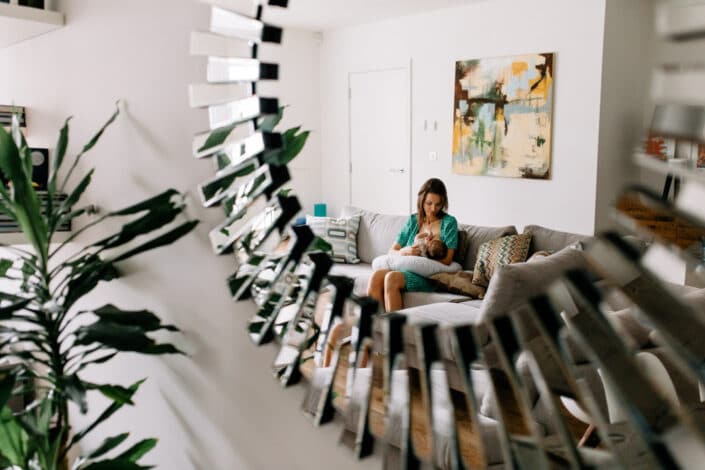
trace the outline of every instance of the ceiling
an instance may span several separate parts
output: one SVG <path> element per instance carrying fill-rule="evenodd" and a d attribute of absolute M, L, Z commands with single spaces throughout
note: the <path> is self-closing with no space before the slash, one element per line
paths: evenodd
<path fill-rule="evenodd" d="M 289 5 L 287 9 L 268 7 L 264 9 L 263 17 L 265 21 L 275 25 L 284 27 L 317 31 L 324 31 L 349 26 L 379 21 L 385 19 L 409 15 L 446 8 L 460 6 L 487 0 L 289 0 Z"/>

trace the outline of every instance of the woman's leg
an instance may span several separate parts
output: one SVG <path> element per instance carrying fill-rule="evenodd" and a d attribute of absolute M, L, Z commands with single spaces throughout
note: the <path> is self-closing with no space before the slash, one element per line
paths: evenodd
<path fill-rule="evenodd" d="M 396 271 L 391 271 L 386 274 L 384 280 L 384 290 L 385 308 L 386 312 L 389 312 L 401 310 L 403 307 L 402 295 L 401 291 L 406 287 L 406 282 L 403 273 Z"/>
<path fill-rule="evenodd" d="M 373 273 L 368 284 L 367 295 L 373 298 L 378 301 L 380 306 L 384 309 L 384 293 L 385 275 L 391 271 L 388 270 L 378 270 L 373 272 Z"/>

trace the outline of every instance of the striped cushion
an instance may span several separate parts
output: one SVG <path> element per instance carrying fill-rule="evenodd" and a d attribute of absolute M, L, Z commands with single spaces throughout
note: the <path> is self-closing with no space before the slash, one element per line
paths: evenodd
<path fill-rule="evenodd" d="M 360 216 L 354 216 L 347 218 L 335 218 L 307 216 L 306 223 L 316 235 L 322 238 L 332 245 L 333 255 L 334 262 L 349 263 L 355 264 L 360 262 L 357 253 L 357 235 L 360 222 Z"/>
<path fill-rule="evenodd" d="M 502 265 L 526 261 L 528 254 L 531 241 L 531 233 L 525 233 L 523 234 L 506 236 L 485 243 L 480 246 L 476 262 L 473 273 L 473 284 L 487 287 L 493 274 L 500 265 Z"/>

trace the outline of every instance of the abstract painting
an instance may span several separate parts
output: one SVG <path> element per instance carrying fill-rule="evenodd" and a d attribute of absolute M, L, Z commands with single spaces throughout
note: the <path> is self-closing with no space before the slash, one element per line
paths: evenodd
<path fill-rule="evenodd" d="M 541 53 L 504 57 L 457 61 L 455 71 L 454 119 L 452 151 L 452 171 L 456 174 L 542 179 L 551 179 L 552 110 L 554 74 L 554 53 Z"/>

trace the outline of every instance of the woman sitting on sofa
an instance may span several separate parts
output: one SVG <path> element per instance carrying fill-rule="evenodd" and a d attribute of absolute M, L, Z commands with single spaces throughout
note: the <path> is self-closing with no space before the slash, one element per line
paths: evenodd
<path fill-rule="evenodd" d="M 419 239 L 431 240 L 439 239 L 447 246 L 447 253 L 444 258 L 437 260 L 447 265 L 451 263 L 458 244 L 458 234 L 457 219 L 445 212 L 448 207 L 448 201 L 446 187 L 440 179 L 432 178 L 425 182 L 418 192 L 417 207 L 417 213 L 410 216 L 397 238 L 389 253 L 406 256 L 420 256 Z M 396 311 L 403 308 L 402 299 L 402 292 L 430 292 L 436 290 L 434 283 L 429 279 L 415 273 L 407 271 L 394 271 L 381 269 L 373 273 L 368 286 L 368 295 L 379 301 L 384 307 L 386 312 Z M 424 235 L 417 240 L 419 234 Z"/>

